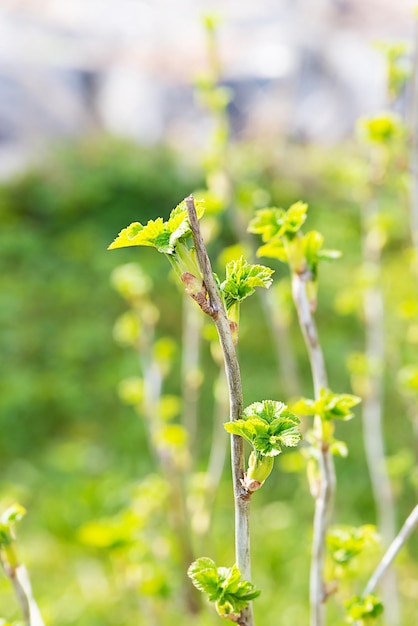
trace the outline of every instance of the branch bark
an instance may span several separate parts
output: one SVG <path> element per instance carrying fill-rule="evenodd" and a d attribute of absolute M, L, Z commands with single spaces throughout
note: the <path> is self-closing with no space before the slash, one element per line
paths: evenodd
<path fill-rule="evenodd" d="M 418 503 L 406 520 L 399 532 L 388 548 L 382 559 L 376 568 L 368 582 L 364 590 L 362 595 L 365 596 L 372 593 L 375 589 L 398 553 L 405 544 L 412 533 L 418 526 Z"/>
<path fill-rule="evenodd" d="M 14 589 L 15 594 L 23 616 L 25 626 L 44 626 L 44 622 L 41 615 L 39 608 L 34 598 L 28 572 L 24 565 L 20 564 L 13 566 L 0 556 L 0 560 L 6 575 L 9 579 Z"/>
<path fill-rule="evenodd" d="M 198 261 L 203 278 L 204 287 L 207 293 L 207 301 L 202 309 L 212 317 L 217 329 L 224 357 L 224 362 L 229 394 L 230 412 L 229 416 L 231 421 L 237 420 L 241 417 L 243 409 L 243 397 L 240 371 L 234 343 L 232 337 L 229 323 L 213 273 L 200 230 L 195 208 L 193 195 L 185 199 Z M 232 434 L 231 441 L 231 456 L 235 509 L 235 543 L 236 563 L 243 577 L 247 582 L 251 580 L 249 519 L 250 494 L 242 487 L 245 469 L 245 463 L 243 438 Z M 254 626 L 254 621 L 251 604 L 247 609 L 243 609 L 241 620 L 242 626 Z"/>
<path fill-rule="evenodd" d="M 316 415 L 314 421 L 314 430 L 318 445 L 319 458 L 318 463 L 320 479 L 315 494 L 315 506 L 310 576 L 310 588 L 311 626 L 323 626 L 325 622 L 325 604 L 327 595 L 324 578 L 324 571 L 326 536 L 330 518 L 336 481 L 333 458 L 328 445 L 324 440 L 322 420 Z M 307 349 L 313 378 L 315 398 L 319 397 L 321 388 L 326 388 L 328 384 L 322 349 L 319 340 L 315 322 L 310 306 L 306 290 L 306 282 L 310 277 L 306 272 L 300 274 L 293 271 L 292 280 L 292 294 L 297 311 L 300 325 Z"/>

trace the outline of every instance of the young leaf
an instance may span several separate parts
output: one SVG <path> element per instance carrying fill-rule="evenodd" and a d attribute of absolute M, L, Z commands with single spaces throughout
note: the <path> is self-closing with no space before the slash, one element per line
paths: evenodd
<path fill-rule="evenodd" d="M 272 275 L 275 271 L 262 265 L 253 265 L 249 264 L 241 257 L 240 259 L 227 263 L 226 268 L 226 279 L 221 283 L 220 288 L 224 298 L 226 309 L 229 310 L 234 303 L 240 302 L 255 292 L 255 287 L 260 287 L 269 288 L 272 283 Z"/>
<path fill-rule="evenodd" d="M 376 527 L 372 525 L 366 525 L 356 528 L 357 527 L 341 526 L 332 528 L 328 533 L 327 538 L 327 547 L 330 555 L 333 561 L 340 565 L 346 565 L 355 557 L 361 553 L 364 549 L 377 543 L 379 538 L 376 532 Z"/>
<path fill-rule="evenodd" d="M 277 238 L 285 236 L 290 239 L 298 232 L 305 221 L 306 220 L 308 205 L 300 201 L 295 203 L 286 211 L 274 207 L 258 210 L 255 217 L 250 223 L 248 228 L 249 232 L 262 235 L 262 242 L 270 242 L 272 238 Z"/>
<path fill-rule="evenodd" d="M 241 611 L 246 607 L 251 600 L 257 597 L 260 593 L 251 582 L 241 580 L 241 574 L 237 566 L 233 565 L 231 568 L 217 567 L 212 559 L 205 557 L 201 557 L 192 563 L 187 572 L 195 587 L 207 595 L 209 600 L 216 603 L 216 609 L 219 615 L 223 617 L 238 616 Z"/>
<path fill-rule="evenodd" d="M 380 600 L 374 594 L 369 594 L 363 598 L 356 596 L 344 603 L 347 613 L 346 621 L 351 624 L 357 622 L 364 623 L 364 620 L 373 620 L 383 613 L 384 607 Z"/>
<path fill-rule="evenodd" d="M 310 231 L 303 236 L 303 245 L 304 253 L 307 265 L 314 277 L 316 277 L 318 264 L 321 259 L 329 260 L 339 258 L 342 254 L 336 250 L 323 250 L 322 248 L 324 237 L 317 231 Z"/>
<path fill-rule="evenodd" d="M 0 519 L 1 523 L 6 524 L 12 524 L 19 521 L 23 518 L 26 513 L 25 508 L 19 504 L 16 503 L 11 506 L 1 515 Z"/>
<path fill-rule="evenodd" d="M 358 123 L 358 132 L 361 138 L 367 143 L 374 144 L 387 145 L 402 137 L 404 130 L 400 117 L 392 113 L 386 112 L 370 117 L 361 118 Z"/>
<path fill-rule="evenodd" d="M 286 405 L 280 402 L 274 401 L 263 401 L 254 403 L 246 408 L 241 419 L 226 423 L 224 426 L 227 432 L 241 436 L 245 439 L 261 454 L 268 456 L 278 456 L 282 451 L 282 447 L 293 447 L 297 445 L 301 438 L 301 434 L 298 428 L 300 421 L 295 415 L 288 410 Z"/>
<path fill-rule="evenodd" d="M 192 563 L 189 568 L 187 573 L 190 578 L 197 589 L 208 595 L 210 601 L 215 601 L 219 600 L 222 594 L 222 590 L 217 567 L 213 560 L 207 557 L 201 557 Z"/>
<path fill-rule="evenodd" d="M 349 394 L 335 394 L 330 389 L 320 389 L 320 397 L 317 401 L 303 398 L 296 402 L 292 407 L 295 412 L 306 415 L 319 415 L 322 419 L 327 421 L 335 419 L 350 420 L 354 415 L 350 409 L 362 401 L 359 397 Z"/>
<path fill-rule="evenodd" d="M 269 242 L 257 249 L 257 256 L 262 257 L 275 258 L 282 262 L 288 262 L 288 256 L 286 248 L 281 238 L 279 237 L 274 237 Z"/>
<path fill-rule="evenodd" d="M 284 221 L 281 231 L 280 235 L 289 235 L 294 234 L 298 232 L 305 221 L 307 216 L 308 204 L 299 201 L 290 206 L 290 207 L 285 214 Z"/>
<path fill-rule="evenodd" d="M 134 222 L 129 226 L 121 231 L 118 236 L 110 245 L 107 249 L 112 249 L 130 246 L 149 246 L 157 248 L 158 251 L 167 254 L 174 254 L 176 243 L 181 239 L 186 237 L 191 234 L 186 205 L 184 200 L 175 208 L 171 212 L 167 223 L 160 217 L 155 220 L 149 220 L 145 226 L 138 222 Z M 199 218 L 203 215 L 204 209 L 202 202 L 197 201 L 195 204 L 197 212 Z"/>
<path fill-rule="evenodd" d="M 283 221 L 285 213 L 284 209 L 273 207 L 262 209 L 256 211 L 256 215 L 250 222 L 248 229 L 249 232 L 256 234 L 261 234 L 263 242 L 268 242 L 280 232 L 283 225 Z"/>

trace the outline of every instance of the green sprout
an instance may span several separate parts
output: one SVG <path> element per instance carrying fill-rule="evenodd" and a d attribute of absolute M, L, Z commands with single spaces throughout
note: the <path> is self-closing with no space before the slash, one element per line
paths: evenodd
<path fill-rule="evenodd" d="M 161 217 L 150 221 L 144 226 L 136 221 L 120 232 L 118 236 L 109 246 L 110 250 L 124 247 L 137 246 L 154 247 L 166 256 L 184 286 L 186 291 L 198 304 L 204 312 L 213 315 L 197 261 L 196 254 L 185 201 L 183 200 L 170 214 L 168 221 L 164 221 Z M 231 329 L 235 343 L 238 336 L 239 310 L 240 302 L 255 292 L 255 287 L 269 288 L 272 283 L 273 270 L 265 266 L 248 264 L 242 257 L 238 260 L 229 262 L 226 266 L 226 279 L 218 285 L 231 325 Z M 128 265 L 115 274 L 113 280 L 119 290 L 123 293 L 135 290 L 142 293 L 149 288 L 144 282 L 139 268 L 133 271 L 132 265 Z M 203 215 L 204 205 L 202 201 L 195 202 L 198 219 Z"/>
<path fill-rule="evenodd" d="M 302 437 L 298 427 L 300 420 L 290 411 L 284 403 L 270 400 L 266 400 L 262 402 L 256 402 L 248 406 L 243 412 L 242 418 L 224 424 L 225 429 L 231 434 L 239 435 L 249 442 L 253 448 L 249 460 L 249 465 L 242 484 L 248 491 L 252 492 L 260 488 L 272 470 L 274 457 L 281 453 L 283 447 L 293 447 L 297 446 Z"/>
<path fill-rule="evenodd" d="M 261 235 L 262 240 L 264 244 L 257 251 L 257 256 L 263 256 L 276 259 L 289 264 L 291 271 L 300 275 L 304 274 L 306 279 L 311 308 L 314 309 L 316 305 L 318 266 L 320 260 L 332 260 L 341 256 L 340 251 L 323 249 L 323 237 L 318 231 L 310 231 L 304 235 L 300 231 L 307 217 L 308 204 L 299 201 L 295 203 L 286 211 L 280 208 L 272 207 L 258 210 L 255 217 L 251 220 L 248 228 L 249 232 Z"/>
<path fill-rule="evenodd" d="M 209 601 L 214 602 L 217 612 L 222 617 L 236 622 L 239 619 L 241 611 L 247 607 L 250 601 L 258 597 L 260 593 L 251 582 L 241 580 L 241 574 L 236 564 L 230 568 L 222 567 L 217 567 L 213 560 L 207 557 L 201 557 L 192 563 L 189 568 L 187 573 L 196 588 L 204 593 L 208 596 Z"/>
<path fill-rule="evenodd" d="M 255 287 L 269 288 L 272 283 L 272 275 L 275 271 L 262 265 L 253 265 L 249 264 L 242 258 L 229 262 L 226 266 L 226 278 L 220 285 L 220 289 L 224 304 L 232 327 L 233 335 L 239 324 L 239 316 L 240 302 L 255 292 Z"/>
<path fill-rule="evenodd" d="M 160 217 L 155 220 L 149 220 L 145 226 L 136 221 L 120 232 L 118 236 L 110 245 L 108 250 L 133 246 L 140 246 L 155 247 L 157 251 L 165 254 L 181 281 L 183 274 L 187 273 L 199 280 L 200 273 L 195 256 L 194 248 L 191 242 L 191 231 L 184 199 L 176 208 L 171 211 L 169 218 L 166 222 Z M 203 215 L 204 209 L 202 202 L 196 201 L 197 214 L 199 218 Z"/>
<path fill-rule="evenodd" d="M 376 544 L 379 540 L 375 526 L 371 525 L 366 525 L 358 527 L 342 526 L 332 528 L 327 535 L 327 545 L 330 556 L 334 563 L 340 566 L 347 566 L 354 558 L 362 553 L 365 548 Z"/>
<path fill-rule="evenodd" d="M 371 117 L 364 117 L 359 119 L 357 126 L 359 135 L 367 144 L 384 145 L 389 145 L 394 143 L 398 140 L 403 138 L 404 132 L 404 128 L 400 117 L 393 113 L 388 112 L 384 112 Z"/>
<path fill-rule="evenodd" d="M 363 625 L 372 623 L 373 621 L 383 613 L 384 607 L 380 600 L 373 594 L 369 594 L 363 598 L 359 596 L 356 596 L 345 602 L 345 607 L 347 612 L 346 617 L 347 623 L 352 624 L 354 623 Z"/>
<path fill-rule="evenodd" d="M 303 398 L 296 402 L 292 409 L 298 413 L 306 415 L 319 415 L 323 421 L 329 421 L 337 419 L 345 421 L 352 419 L 354 413 L 350 410 L 362 401 L 358 396 L 347 394 L 337 394 L 328 389 L 321 388 L 319 399 L 314 400 Z"/>

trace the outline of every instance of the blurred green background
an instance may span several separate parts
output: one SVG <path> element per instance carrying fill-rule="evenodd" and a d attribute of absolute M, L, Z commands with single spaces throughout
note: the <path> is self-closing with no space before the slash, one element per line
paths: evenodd
<path fill-rule="evenodd" d="M 1 353 L 0 370 L 0 509 L 18 500 L 29 511 L 18 530 L 20 553 L 30 571 L 35 593 L 47 624 L 84 626 L 193 624 L 210 625 L 220 621 L 209 606 L 198 616 L 186 616 L 180 590 L 183 564 L 168 522 L 167 484 L 149 447 L 143 416 L 120 401 L 117 391 L 121 379 L 141 375 L 136 351 L 116 344 L 112 332 L 115 321 L 128 307 L 110 284 L 111 271 L 122 263 L 139 262 L 154 284 L 150 297 L 160 313 L 155 336 L 169 338 L 176 344 L 164 382 L 164 392 L 180 398 L 182 294 L 171 278 L 167 262 L 153 250 L 136 248 L 108 252 L 106 248 L 119 231 L 131 222 L 164 216 L 192 191 L 203 186 L 204 174 L 196 165 L 162 147 L 141 148 L 119 140 L 101 137 L 58 148 L 35 168 L 1 184 L 0 286 Z M 330 149 L 293 145 L 258 146 L 254 143 L 234 146 L 235 170 L 245 169 L 245 183 L 238 188 L 236 209 L 244 226 L 264 200 L 283 208 L 300 199 L 310 203 L 308 226 L 324 233 L 326 246 L 343 251 L 342 259 L 321 267 L 317 320 L 333 391 L 352 392 L 347 358 L 365 347 L 360 301 L 362 292 L 360 203 L 364 176 L 361 159 L 350 145 Z M 398 383 L 398 371 L 417 360 L 418 294 L 416 279 L 410 269 L 409 221 L 406 194 L 398 177 L 379 190 L 383 230 L 389 239 L 382 253 L 386 304 L 385 436 L 399 527 L 417 500 L 415 396 L 404 394 Z M 264 488 L 252 498 L 253 581 L 263 592 L 254 605 L 259 624 L 308 624 L 308 574 L 313 502 L 308 490 L 302 455 L 295 451 L 281 456 Z M 239 351 L 246 405 L 265 398 L 289 400 L 292 394 L 283 381 L 261 300 L 255 296 L 243 305 Z M 375 523 L 376 517 L 364 455 L 359 408 L 353 421 L 339 425 L 337 436 L 348 443 L 349 458 L 336 460 L 338 479 L 334 521 L 351 525 Z M 207 535 L 192 537 L 197 556 L 208 555 L 224 566 L 233 563 L 233 505 L 228 462 L 213 504 L 211 527 Z M 212 431 L 213 387 L 218 372 L 207 341 L 202 341 L 202 373 L 194 466 L 188 480 L 192 488 L 206 469 Z M 313 396 L 309 365 L 288 292 L 286 267 L 262 259 L 276 270 L 277 306 L 283 309 L 286 337 L 296 357 L 300 394 Z M 411 540 L 396 562 L 402 601 L 402 625 L 415 626 L 418 589 L 417 538 Z M 220 276 L 219 253 L 237 242 L 229 218 L 217 215 L 217 233 L 208 247 Z M 8 580 L 0 576 L 0 614 L 11 621 L 21 619 Z M 360 592 L 379 557 L 378 549 L 363 561 L 358 579 L 353 571 L 352 592 Z M 343 624 L 342 607 L 331 599 L 329 624 Z M 188 501 L 192 514 L 200 499 L 192 493 Z"/>

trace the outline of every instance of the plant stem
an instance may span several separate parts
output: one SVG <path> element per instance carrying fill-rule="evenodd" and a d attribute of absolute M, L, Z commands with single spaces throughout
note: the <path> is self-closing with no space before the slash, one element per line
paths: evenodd
<path fill-rule="evenodd" d="M 190 196 L 185 200 L 197 256 L 209 302 L 208 313 L 213 319 L 217 329 L 224 357 L 224 362 L 229 394 L 230 414 L 230 420 L 234 421 L 241 417 L 243 409 L 243 398 L 240 371 L 237 357 L 226 312 L 218 290 L 200 230 L 195 208 L 193 196 Z M 242 487 L 245 469 L 245 463 L 243 438 L 232 434 L 231 443 L 231 456 L 235 509 L 235 543 L 236 563 L 244 580 L 251 581 L 250 548 L 249 517 L 250 494 Z M 247 609 L 243 609 L 240 625 L 245 626 L 254 626 L 254 621 L 251 604 Z"/>
<path fill-rule="evenodd" d="M 334 465 L 328 442 L 324 440 L 322 420 L 315 415 L 314 430 L 318 445 L 318 453 L 319 483 L 314 493 L 315 503 L 310 579 L 311 626 L 322 626 L 325 622 L 325 603 L 327 596 L 323 574 L 324 570 L 326 537 L 328 527 L 336 481 Z M 320 390 L 328 386 L 326 370 L 322 350 L 319 341 L 315 322 L 310 306 L 306 291 L 306 283 L 310 277 L 307 272 L 303 273 L 292 272 L 292 293 L 298 315 L 300 325 L 307 349 L 313 377 L 315 399 L 319 398 Z"/>
<path fill-rule="evenodd" d="M 368 582 L 363 592 L 363 597 L 373 592 L 386 572 L 396 556 L 408 539 L 416 527 L 418 527 L 418 503 L 408 517 L 397 535 L 390 545 Z"/>
<path fill-rule="evenodd" d="M 368 368 L 367 383 L 367 392 L 364 396 L 362 416 L 364 445 L 377 516 L 377 524 L 385 546 L 388 546 L 395 536 L 396 531 L 394 498 L 389 476 L 386 467 L 385 448 L 383 430 L 383 372 L 385 347 L 384 342 L 384 300 L 381 285 L 381 245 L 370 226 L 376 218 L 379 210 L 377 200 L 373 198 L 364 204 L 362 215 L 363 229 L 362 244 L 365 267 L 375 279 L 375 283 L 365 289 L 363 299 L 365 330 L 365 349 Z M 392 571 L 385 581 L 385 595 L 388 599 L 387 622 L 393 626 L 399 625 L 399 605 L 395 575 Z"/>
<path fill-rule="evenodd" d="M 21 564 L 13 566 L 6 561 L 0 554 L 0 560 L 6 575 L 9 579 L 14 589 L 17 600 L 22 612 L 25 626 L 45 626 L 38 606 L 33 596 L 32 590 L 28 573 L 26 567 Z"/>

